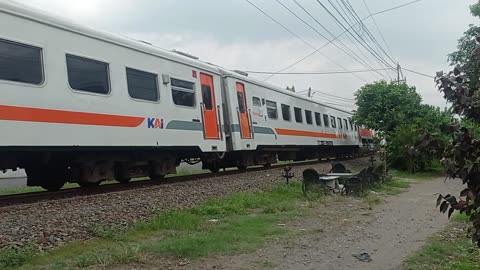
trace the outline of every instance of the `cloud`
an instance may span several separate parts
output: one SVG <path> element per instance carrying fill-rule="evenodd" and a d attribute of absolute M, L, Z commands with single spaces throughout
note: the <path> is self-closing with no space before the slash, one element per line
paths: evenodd
<path fill-rule="evenodd" d="M 124 0 L 120 1 L 108 0 L 84 0 L 80 1 L 50 0 L 18 0 L 86 25 L 150 42 L 162 48 L 182 50 L 197 56 L 204 61 L 214 63 L 230 69 L 275 71 L 285 67 L 310 53 L 312 49 L 307 46 L 260 13 L 245 1 L 149 0 Z M 461 2 L 448 0 L 421 1 L 413 5 L 376 16 L 376 21 L 396 58 L 406 68 L 433 75 L 439 69 L 449 70 L 445 56 L 455 49 L 456 41 L 466 29 L 468 24 L 476 21 L 469 15 L 468 4 L 473 4 L 475 0 Z M 340 96 L 352 98 L 355 91 L 366 83 L 355 76 L 364 78 L 368 83 L 381 78 L 376 73 L 362 73 L 354 76 L 349 74 L 333 75 L 277 75 L 267 82 L 283 87 L 294 84 L 297 89 L 305 89 L 309 87 Z M 334 47 L 330 46 L 322 51 L 324 55 L 316 54 L 287 71 L 327 71 L 347 69 L 366 69 Z M 272 1 L 256 0 L 254 2 L 317 48 L 323 45 L 326 41 Z M 443 107 L 445 103 L 440 93 L 436 90 L 432 79 L 405 72 L 410 84 L 415 85 L 424 98 L 425 102 Z M 321 22 L 335 34 L 343 30 L 314 1 L 303 3 Z M 398 0 L 367 0 L 372 12 L 386 9 L 398 5 Z M 367 14 L 362 1 L 350 1 L 363 19 Z M 372 21 L 367 19 L 366 24 L 379 41 L 383 44 Z M 361 56 L 353 42 L 346 38 L 340 39 Z M 375 68 L 381 67 L 370 54 L 369 58 Z M 287 1 L 282 1 L 298 12 L 302 11 Z M 265 75 L 250 74 L 253 78 L 266 79 Z M 307 19 L 313 26 L 321 29 L 313 20 Z"/>

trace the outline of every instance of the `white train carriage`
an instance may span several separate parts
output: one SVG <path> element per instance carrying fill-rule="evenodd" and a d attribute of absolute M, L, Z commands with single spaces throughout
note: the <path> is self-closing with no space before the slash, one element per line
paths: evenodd
<path fill-rule="evenodd" d="M 359 128 L 353 123 L 351 113 L 346 111 L 327 106 L 289 91 L 251 79 L 235 72 L 222 70 L 224 86 L 225 122 L 231 124 L 226 127 L 227 147 L 229 151 L 222 162 L 226 166 L 237 166 L 241 168 L 252 165 L 268 165 L 274 163 L 277 159 L 277 155 L 280 160 L 300 160 L 330 157 L 348 156 L 358 153 L 359 147 Z"/>
<path fill-rule="evenodd" d="M 0 25 L 4 26 L 0 32 L 0 169 L 26 168 L 29 185 L 39 185 L 51 190 L 58 189 L 66 182 L 77 182 L 82 185 L 95 185 L 106 178 L 126 182 L 135 177 L 149 176 L 155 179 L 174 172 L 181 160 L 196 158 L 202 160 L 204 168 L 216 171 L 222 167 L 236 166 L 240 168 L 256 164 L 270 165 L 278 160 L 296 160 L 353 154 L 358 151 L 359 141 L 358 129 L 352 122 L 348 112 L 332 108 L 275 87 L 201 61 L 184 53 L 165 51 L 149 44 L 86 28 L 10 1 L 0 0 Z"/>
<path fill-rule="evenodd" d="M 169 52 L 144 43 L 85 28 L 9 1 L 0 1 L 0 110 L 1 150 L 0 169 L 26 167 L 30 185 L 41 185 L 54 190 L 68 180 L 94 184 L 103 179 L 119 179 L 126 181 L 133 177 L 148 175 L 159 177 L 173 172 L 180 159 L 211 152 L 226 152 L 226 146 L 221 128 L 222 103 L 221 78 L 218 68 L 175 53 Z M 44 183 L 45 179 L 55 179 L 50 183 Z"/>

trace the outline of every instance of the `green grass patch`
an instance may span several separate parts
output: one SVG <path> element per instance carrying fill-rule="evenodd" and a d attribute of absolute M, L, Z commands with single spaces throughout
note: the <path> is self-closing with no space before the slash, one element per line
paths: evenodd
<path fill-rule="evenodd" d="M 444 171 L 441 169 L 435 169 L 437 170 L 433 170 L 424 172 L 418 172 L 414 174 L 404 171 L 392 171 L 392 175 L 395 177 L 400 178 L 410 179 L 419 180 L 429 180 L 433 178 L 440 177 L 445 175 Z"/>
<path fill-rule="evenodd" d="M 379 193 L 383 193 L 389 195 L 396 195 L 404 191 L 405 189 L 410 187 L 411 185 L 410 183 L 402 179 L 394 177 L 386 181 L 382 184 L 378 184 L 370 188 L 371 190 Z"/>
<path fill-rule="evenodd" d="M 0 268 L 20 266 L 20 269 L 51 269 L 82 268 L 94 266 L 98 266 L 107 268 L 117 264 L 141 263 L 145 262 L 145 258 L 152 256 L 167 256 L 191 258 L 214 255 L 253 251 L 275 235 L 285 234 L 289 231 L 278 224 L 309 211 L 312 201 L 307 202 L 302 193 L 300 182 L 295 182 L 289 185 L 278 185 L 268 192 L 242 192 L 220 199 L 212 199 L 198 206 L 188 209 L 167 211 L 150 220 L 140 223 L 129 229 L 117 228 L 97 227 L 94 232 L 99 238 L 89 242 L 73 243 L 42 255 L 34 256 L 26 253 L 16 254 L 8 254 L 0 250 L 0 257 L 13 258 L 6 260 L 0 260 Z"/>
<path fill-rule="evenodd" d="M 466 223 L 470 222 L 469 217 L 465 214 L 459 213 L 454 214 L 451 218 L 451 220 L 458 222 L 468 222 Z"/>
<path fill-rule="evenodd" d="M 472 244 L 471 240 L 465 237 L 463 238 L 451 240 L 439 239 L 434 239 L 429 242 L 416 254 L 407 260 L 403 268 L 406 270 L 422 270 L 426 269 L 447 270 L 476 270 L 480 269 L 480 251 Z"/>

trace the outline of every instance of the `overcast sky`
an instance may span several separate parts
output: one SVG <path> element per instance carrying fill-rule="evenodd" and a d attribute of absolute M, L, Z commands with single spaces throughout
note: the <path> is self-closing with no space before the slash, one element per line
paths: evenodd
<path fill-rule="evenodd" d="M 80 0 L 76 1 L 56 0 L 17 0 L 88 26 L 150 42 L 165 49 L 176 49 L 198 56 L 202 60 L 232 69 L 260 71 L 277 71 L 311 53 L 313 49 L 279 26 L 244 0 Z M 374 16 L 394 58 L 405 68 L 432 75 L 439 70 L 449 70 L 446 55 L 455 50 L 458 39 L 471 23 L 478 24 L 478 20 L 470 16 L 469 7 L 476 0 L 424 0 L 411 5 Z M 353 98 L 353 93 L 366 82 L 350 74 L 329 75 L 276 75 L 267 82 L 283 87 L 294 84 L 298 92 L 310 88 L 348 98 Z M 285 72 L 354 70 L 368 69 L 330 44 L 319 52 Z M 328 41 L 303 23 L 274 0 L 249 0 L 317 49 Z M 440 93 L 436 90 L 432 79 L 405 72 L 409 84 L 415 85 L 426 103 L 444 107 L 445 103 Z M 341 33 L 342 29 L 316 0 L 296 0 L 334 35 Z M 372 13 L 403 4 L 410 0 L 364 0 Z M 292 0 L 279 0 L 324 35 L 329 35 Z M 360 45 L 344 36 L 340 40 L 364 59 L 368 56 L 369 65 L 375 68 L 384 68 L 366 51 L 359 52 Z M 363 0 L 349 0 L 361 19 L 369 15 Z M 382 46 L 387 48 L 372 20 L 363 21 Z M 376 72 L 355 74 L 368 82 L 372 82 L 381 78 Z M 325 97 L 325 102 L 337 102 L 341 100 Z M 320 0 L 333 12 L 328 0 Z M 268 76 L 249 74 L 263 80 Z M 335 4 L 341 0 L 329 0 Z M 362 37 L 366 38 L 366 34 L 361 31 Z M 346 103 L 345 108 L 353 108 Z M 385 76 L 385 71 L 379 71 Z"/>

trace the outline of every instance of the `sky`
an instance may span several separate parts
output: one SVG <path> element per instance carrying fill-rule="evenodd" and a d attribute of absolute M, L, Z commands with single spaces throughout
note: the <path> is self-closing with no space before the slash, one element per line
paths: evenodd
<path fill-rule="evenodd" d="M 406 3 L 411 0 L 291 0 L 99 0 L 16 0 L 22 3 L 44 10 L 83 25 L 145 41 L 166 49 L 176 49 L 199 57 L 201 61 L 210 62 L 231 69 L 254 71 L 278 71 L 308 55 L 328 42 L 322 35 L 332 39 L 326 28 L 334 37 L 344 31 L 318 2 L 323 3 L 327 9 L 341 21 L 340 17 L 329 3 L 349 2 L 362 19 L 373 13 Z M 469 6 L 477 0 L 424 0 L 395 10 L 373 16 L 375 23 L 370 17 L 363 22 L 393 60 L 405 68 L 433 76 L 440 70 L 449 71 L 447 55 L 456 49 L 457 41 L 468 28 L 468 24 L 479 24 L 478 19 L 471 16 Z M 348 109 L 354 109 L 352 102 L 354 94 L 361 86 L 384 78 L 392 79 L 394 74 L 384 70 L 376 72 L 317 75 L 275 75 L 266 82 L 283 87 L 294 85 L 297 92 L 311 88 L 320 92 L 315 94 L 314 98 Z M 284 72 L 315 72 L 378 69 L 386 68 L 380 63 L 353 38 L 346 35 L 339 38 L 342 44 L 335 42 L 338 47 L 347 46 L 368 66 L 360 63 L 331 44 Z M 433 79 L 404 71 L 408 84 L 416 86 L 425 103 L 443 107 L 447 106 L 441 94 L 436 88 Z M 254 4 L 287 28 L 290 33 L 255 8 L 248 1 Z M 354 26 L 351 31 L 359 31 L 361 38 L 367 39 L 367 33 Z M 269 75 L 249 73 L 251 77 L 265 80 Z M 280 4 L 287 7 L 310 25 L 305 24 Z M 301 7 L 310 13 L 311 18 Z"/>

